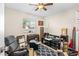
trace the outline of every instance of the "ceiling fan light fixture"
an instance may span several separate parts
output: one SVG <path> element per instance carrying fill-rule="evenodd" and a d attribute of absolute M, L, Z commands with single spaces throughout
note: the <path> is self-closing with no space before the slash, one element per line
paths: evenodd
<path fill-rule="evenodd" d="M 36 4 L 31 4 L 29 5 L 33 5 L 37 7 L 35 10 L 35 11 L 40 10 L 42 9 L 46 11 L 47 10 L 46 6 L 49 6 L 54 4 L 52 3 L 37 3 L 39 4 L 34 5 Z"/>
<path fill-rule="evenodd" d="M 45 7 L 42 5 L 38 5 L 39 10 L 40 9 L 43 9 Z"/>

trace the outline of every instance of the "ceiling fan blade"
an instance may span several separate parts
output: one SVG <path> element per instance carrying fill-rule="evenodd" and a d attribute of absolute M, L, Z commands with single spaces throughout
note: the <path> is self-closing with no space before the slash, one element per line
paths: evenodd
<path fill-rule="evenodd" d="M 53 3 L 48 3 L 43 6 L 53 5 Z"/>
<path fill-rule="evenodd" d="M 47 9 L 44 7 L 43 9 L 46 11 Z"/>
<path fill-rule="evenodd" d="M 40 8 L 36 8 L 35 11 L 36 11 Z"/>

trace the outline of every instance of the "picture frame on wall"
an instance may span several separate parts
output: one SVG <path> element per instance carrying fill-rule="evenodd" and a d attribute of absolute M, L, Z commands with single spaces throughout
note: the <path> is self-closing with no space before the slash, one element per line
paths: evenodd
<path fill-rule="evenodd" d="M 27 18 L 23 19 L 23 28 L 29 27 L 27 28 L 32 29 L 36 28 L 35 27 L 35 20 L 34 20 L 30 18 L 25 19 Z"/>
<path fill-rule="evenodd" d="M 35 18 L 23 18 L 23 29 L 24 29 L 30 33 L 34 33 L 35 31 L 36 25 Z"/>
<path fill-rule="evenodd" d="M 43 21 L 38 21 L 38 26 L 43 26 L 43 24 L 44 26 Z"/>

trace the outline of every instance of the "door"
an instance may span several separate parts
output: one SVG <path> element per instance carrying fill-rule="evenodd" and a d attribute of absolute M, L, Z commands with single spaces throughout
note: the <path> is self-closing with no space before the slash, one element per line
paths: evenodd
<path fill-rule="evenodd" d="M 40 40 L 41 42 L 44 34 L 44 27 L 40 27 Z"/>

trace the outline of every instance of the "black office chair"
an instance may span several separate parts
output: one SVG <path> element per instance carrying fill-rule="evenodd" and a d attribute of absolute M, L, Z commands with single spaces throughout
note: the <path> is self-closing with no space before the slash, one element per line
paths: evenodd
<path fill-rule="evenodd" d="M 28 48 L 24 48 L 20 49 L 20 47 L 16 39 L 13 35 L 11 35 L 6 37 L 5 38 L 5 46 L 8 46 L 8 51 L 4 51 L 10 56 L 28 56 L 28 52 L 29 53 L 27 49 Z"/>

